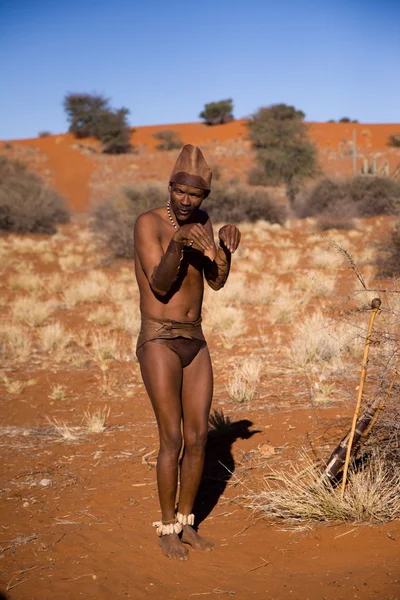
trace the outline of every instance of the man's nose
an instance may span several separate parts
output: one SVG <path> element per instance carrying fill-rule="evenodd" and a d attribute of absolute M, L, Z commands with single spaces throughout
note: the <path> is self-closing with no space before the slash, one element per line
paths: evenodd
<path fill-rule="evenodd" d="M 186 205 L 190 204 L 190 200 L 188 195 L 186 194 L 182 197 L 181 204 Z"/>

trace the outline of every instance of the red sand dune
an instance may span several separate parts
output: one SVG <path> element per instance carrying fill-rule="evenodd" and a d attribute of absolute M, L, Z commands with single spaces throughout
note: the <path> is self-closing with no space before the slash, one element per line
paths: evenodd
<path fill-rule="evenodd" d="M 174 158 L 168 153 L 159 153 L 159 160 L 155 163 L 152 157 L 156 151 L 155 147 L 159 142 L 153 138 L 153 134 L 166 129 L 172 129 L 178 133 L 183 143 L 192 143 L 203 147 L 208 146 L 211 152 L 222 147 L 226 144 L 233 146 L 238 142 L 242 150 L 233 157 L 232 153 L 215 152 L 219 166 L 226 167 L 226 173 L 237 178 L 245 180 L 245 175 L 253 160 L 247 136 L 246 120 L 242 119 L 223 125 L 210 127 L 200 123 L 193 123 L 147 126 L 139 127 L 132 132 L 132 143 L 140 153 L 128 157 L 102 157 L 101 161 L 97 160 L 98 155 L 82 151 L 85 146 L 96 146 L 97 142 L 90 140 L 78 141 L 70 134 L 53 135 L 48 137 L 14 141 L 9 142 L 14 155 L 23 149 L 29 149 L 41 155 L 42 162 L 38 164 L 24 155 L 22 160 L 27 160 L 31 167 L 39 171 L 43 171 L 43 159 L 46 163 L 47 177 L 60 193 L 66 197 L 71 208 L 78 211 L 87 210 L 91 194 L 90 184 L 92 176 L 96 172 L 100 180 L 106 165 L 108 185 L 112 188 L 113 182 L 112 173 L 115 172 L 115 187 L 119 183 L 118 175 L 129 160 L 136 171 L 132 181 L 154 177 L 154 172 L 159 174 L 159 180 L 166 177 Z M 362 158 L 375 156 L 378 162 L 388 161 L 391 171 L 400 164 L 400 150 L 387 147 L 387 141 L 390 134 L 400 132 L 400 124 L 309 123 L 309 134 L 320 150 L 320 160 L 323 171 L 331 176 L 352 175 L 351 142 L 355 131 L 358 153 L 357 168 L 361 168 Z M 151 173 L 147 168 L 151 164 Z M 146 160 L 146 156 L 152 161 Z"/>

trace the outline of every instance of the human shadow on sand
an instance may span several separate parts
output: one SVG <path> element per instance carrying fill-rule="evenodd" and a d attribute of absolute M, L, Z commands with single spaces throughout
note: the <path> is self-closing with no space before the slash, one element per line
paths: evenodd
<path fill-rule="evenodd" d="M 248 439 L 262 430 L 250 430 L 253 421 L 245 419 L 233 422 L 220 411 L 215 410 L 210 416 L 210 428 L 208 434 L 203 474 L 193 508 L 193 512 L 196 516 L 196 526 L 200 524 L 211 512 L 218 502 L 235 470 L 235 462 L 232 453 L 232 445 L 238 439 Z"/>

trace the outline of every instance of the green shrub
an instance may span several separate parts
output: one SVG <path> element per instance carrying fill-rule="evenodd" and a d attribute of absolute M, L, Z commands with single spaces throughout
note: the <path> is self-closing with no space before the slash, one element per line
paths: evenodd
<path fill-rule="evenodd" d="M 315 176 L 318 172 L 316 146 L 308 139 L 308 131 L 304 121 L 305 113 L 285 104 L 277 104 L 267 107 L 263 107 L 251 116 L 248 122 L 249 131 L 259 168 L 250 174 L 249 181 L 259 184 L 262 180 L 264 185 L 278 185 L 282 183 L 286 185 L 288 199 L 293 207 L 298 189 L 305 178 Z M 265 174 L 261 178 L 261 171 Z"/>
<path fill-rule="evenodd" d="M 121 154 L 130 152 L 132 150 L 132 146 L 130 140 L 131 133 L 128 127 L 127 121 L 128 109 L 122 108 L 117 110 L 111 110 L 103 111 L 99 116 L 97 124 L 97 132 L 96 136 L 103 145 L 102 152 L 110 154 Z"/>
<path fill-rule="evenodd" d="M 127 118 L 129 110 L 123 107 L 120 109 L 114 109 L 109 106 L 109 99 L 99 95 L 80 93 L 68 93 L 64 99 L 64 108 L 70 123 L 69 132 L 73 133 L 77 138 L 95 137 L 102 143 L 103 147 L 102 152 L 113 154 L 118 154 L 130 152 L 132 148 L 130 141 L 131 132 L 128 125 Z"/>
<path fill-rule="evenodd" d="M 233 99 L 227 99 L 216 102 L 206 103 L 203 111 L 198 116 L 203 119 L 207 125 L 213 125 L 224 124 L 234 120 L 233 113 Z"/>
<path fill-rule="evenodd" d="M 377 276 L 382 278 L 398 278 L 400 275 L 400 221 L 397 221 L 393 229 L 382 243 L 378 245 L 378 250 L 376 263 L 378 272 Z"/>
<path fill-rule="evenodd" d="M 48 137 L 52 135 L 50 131 L 44 130 L 43 131 L 39 131 L 38 136 L 39 138 L 43 138 Z"/>
<path fill-rule="evenodd" d="M 400 147 L 400 133 L 395 133 L 397 134 L 391 134 L 388 139 L 388 145 L 394 147 Z"/>
<path fill-rule="evenodd" d="M 348 117 L 343 117 L 337 122 L 342 123 L 358 123 L 358 120 L 356 119 L 351 119 Z"/>
<path fill-rule="evenodd" d="M 115 196 L 95 204 L 92 209 L 90 227 L 99 243 L 109 249 L 112 257 L 117 258 L 134 258 L 134 245 L 133 234 L 135 221 L 140 214 L 148 210 L 167 203 L 169 197 L 167 187 L 156 183 L 145 183 L 133 187 L 123 186 Z"/>
<path fill-rule="evenodd" d="M 178 149 L 182 148 L 183 144 L 178 132 L 169 129 L 165 129 L 156 133 L 151 136 L 160 142 L 156 147 L 159 151 Z"/>
<path fill-rule="evenodd" d="M 210 195 L 204 202 L 203 206 L 210 216 L 213 222 L 226 223 L 255 222 L 259 220 L 263 220 L 273 223 L 283 224 L 287 217 L 287 209 L 282 205 L 278 204 L 272 200 L 266 191 L 243 185 L 217 185 L 213 187 Z"/>
<path fill-rule="evenodd" d="M 322 179 L 310 190 L 305 193 L 300 201 L 295 207 L 296 214 L 301 218 L 315 216 L 335 217 L 339 216 L 343 219 L 350 219 L 356 217 L 372 217 L 377 215 L 394 214 L 398 212 L 400 201 L 400 184 L 388 178 L 364 176 L 361 176 L 345 180 L 337 181 L 326 178 Z"/>
<path fill-rule="evenodd" d="M 69 211 L 66 206 L 65 201 L 55 190 L 51 188 L 36 174 L 28 171 L 25 165 L 17 160 L 8 158 L 0 155 L 0 230 L 21 233 L 42 233 L 51 234 L 56 232 L 56 225 L 69 221 Z"/>

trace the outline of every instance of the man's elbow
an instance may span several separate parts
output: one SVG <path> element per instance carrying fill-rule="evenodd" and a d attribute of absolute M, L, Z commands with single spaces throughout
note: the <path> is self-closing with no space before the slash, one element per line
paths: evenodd
<path fill-rule="evenodd" d="M 161 289 L 159 285 L 151 278 L 149 281 L 150 287 L 152 291 L 156 296 L 161 297 L 165 297 L 169 294 L 169 289 Z"/>

